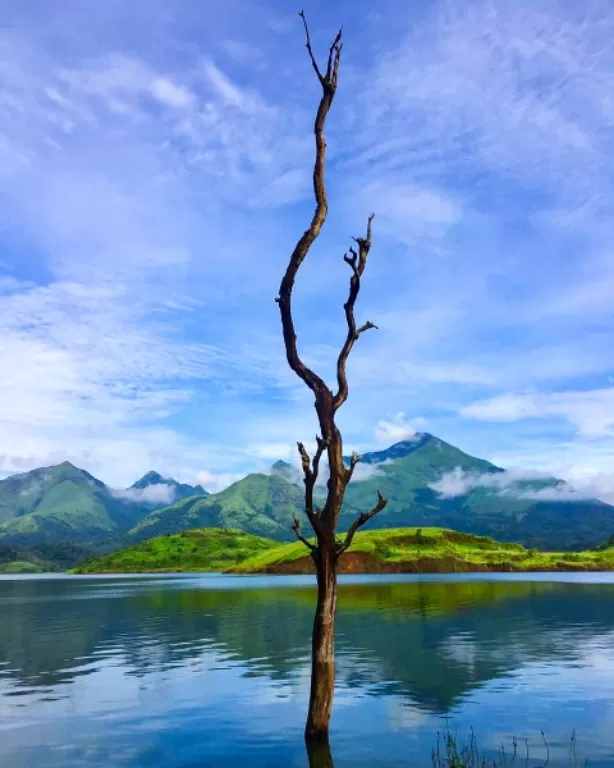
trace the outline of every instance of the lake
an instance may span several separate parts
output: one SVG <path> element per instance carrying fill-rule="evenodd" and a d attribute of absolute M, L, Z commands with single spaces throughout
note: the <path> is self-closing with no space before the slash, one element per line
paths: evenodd
<path fill-rule="evenodd" d="M 311 577 L 247 577 L 206 574 L 144 577 L 0 577 L 0 767 L 5 768 L 147 767 L 171 768 L 307 766 L 302 735 L 308 694 L 310 636 L 315 589 Z M 532 765 L 546 757 L 539 730 L 545 730 L 550 750 L 550 766 L 567 765 L 570 739 L 575 728 L 578 756 L 593 766 L 614 766 L 614 574 L 509 575 L 344 577 L 340 589 L 337 647 L 338 681 L 331 734 L 335 768 L 354 766 L 429 766 L 438 731 L 450 727 L 467 736 L 473 726 L 480 748 L 496 750 L 502 742 L 509 753 L 514 735 L 519 739 L 523 766 L 528 738 Z"/>

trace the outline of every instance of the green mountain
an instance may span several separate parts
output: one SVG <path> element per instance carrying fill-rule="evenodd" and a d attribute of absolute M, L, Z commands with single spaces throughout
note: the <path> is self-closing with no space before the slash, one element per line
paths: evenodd
<path fill-rule="evenodd" d="M 6 546 L 35 551 L 32 557 L 37 558 L 35 547 L 46 547 L 47 554 L 42 556 L 61 566 L 82 558 L 86 552 L 97 549 L 117 547 L 128 530 L 154 510 L 168 505 L 169 501 L 196 493 L 205 494 L 203 488 L 183 485 L 150 472 L 128 489 L 118 491 L 111 489 L 86 471 L 65 462 L 60 465 L 42 468 L 9 477 L 0 482 L 0 543 Z"/>
<path fill-rule="evenodd" d="M 421 434 L 415 440 L 398 443 L 384 451 L 365 454 L 359 467 L 368 469 L 371 475 L 350 484 L 340 522 L 341 529 L 348 526 L 356 514 L 373 506 L 378 489 L 389 500 L 387 507 L 368 524 L 370 529 L 391 528 L 405 526 L 432 526 L 489 536 L 501 541 L 522 543 L 526 546 L 552 550 L 589 548 L 603 541 L 605 532 L 614 531 L 614 507 L 597 500 L 569 500 L 573 493 L 561 493 L 559 501 L 556 491 L 570 489 L 555 478 L 544 476 L 516 476 L 488 462 L 468 455 L 451 445 L 429 434 Z"/>
<path fill-rule="evenodd" d="M 140 541 L 164 534 L 173 533 L 192 528 L 218 527 L 238 529 L 248 533 L 283 541 L 291 541 L 294 535 L 290 528 L 293 515 L 300 515 L 303 508 L 303 491 L 278 475 L 251 474 L 217 494 L 211 494 L 205 497 L 191 497 L 164 509 L 155 511 L 138 523 L 127 535 L 127 541 Z"/>
<path fill-rule="evenodd" d="M 215 571 L 226 570 L 248 559 L 273 547 L 277 548 L 280 544 L 269 539 L 258 537 L 233 529 L 208 528 L 190 530 L 175 534 L 160 536 L 109 555 L 91 558 L 73 571 L 77 573 L 108 573 L 196 571 Z"/>
<path fill-rule="evenodd" d="M 144 510 L 142 506 L 131 501 L 117 497 L 101 482 L 85 471 L 77 468 L 67 461 L 59 465 L 38 469 L 8 478 L 0 483 L 0 537 L 2 541 L 25 545 L 47 540 L 86 544 L 113 538 L 133 525 L 143 516 Z"/>

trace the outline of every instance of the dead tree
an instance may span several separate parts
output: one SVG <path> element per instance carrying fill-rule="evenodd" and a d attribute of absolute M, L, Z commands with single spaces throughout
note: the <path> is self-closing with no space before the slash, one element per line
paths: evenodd
<path fill-rule="evenodd" d="M 354 310 L 371 245 L 373 215 L 369 216 L 365 237 L 354 238 L 355 245 L 342 257 L 350 269 L 349 292 L 344 307 L 348 333 L 338 356 L 335 391 L 331 390 L 320 376 L 306 366 L 299 355 L 292 311 L 292 293 L 298 271 L 326 220 L 328 209 L 325 181 L 325 164 L 326 144 L 324 136 L 325 122 L 336 92 L 342 48 L 342 30 L 339 31 L 330 47 L 325 72 L 320 69 L 313 52 L 305 15 L 301 12 L 306 38 L 307 51 L 322 90 L 314 126 L 316 152 L 313 175 L 313 184 L 316 206 L 310 225 L 297 242 L 280 285 L 277 301 L 280 311 L 286 355 L 289 366 L 313 393 L 320 431 L 317 437 L 315 453 L 311 458 L 303 444 L 298 443 L 305 483 L 305 513 L 315 535 L 315 544 L 302 534 L 300 521 L 294 517 L 293 530 L 309 550 L 316 568 L 318 591 L 316 612 L 313 625 L 311 690 L 306 730 L 307 740 L 327 739 L 333 700 L 335 672 L 334 649 L 338 562 L 341 555 L 350 547 L 355 532 L 384 508 L 387 502 L 379 492 L 375 507 L 356 518 L 342 539 L 337 539 L 336 530 L 346 490 L 360 456 L 353 454 L 348 467 L 344 464 L 342 436 L 335 422 L 337 412 L 349 396 L 346 366 L 351 350 L 361 334 L 376 327 L 371 321 L 357 327 Z M 322 457 L 326 453 L 329 469 L 326 497 L 321 506 L 316 506 L 314 494 Z"/>

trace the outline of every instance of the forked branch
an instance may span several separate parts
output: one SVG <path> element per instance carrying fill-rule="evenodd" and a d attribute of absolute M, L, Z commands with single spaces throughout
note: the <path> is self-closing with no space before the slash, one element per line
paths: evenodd
<path fill-rule="evenodd" d="M 384 509 L 387 504 L 387 499 L 383 498 L 380 492 L 378 490 L 378 502 L 369 512 L 363 513 L 354 521 L 348 530 L 344 541 L 341 545 L 337 547 L 338 554 L 345 552 L 351 545 L 354 536 L 357 530 L 365 524 L 377 514 Z"/>
<path fill-rule="evenodd" d="M 341 27 L 329 50 L 326 74 L 322 75 L 312 50 L 310 35 L 304 11 L 300 11 L 299 16 L 302 18 L 306 37 L 306 46 L 315 72 L 323 88 L 326 88 L 330 80 L 334 77 L 334 86 L 336 87 L 339 64 L 342 45 L 341 40 L 343 28 Z"/>
<path fill-rule="evenodd" d="M 372 222 L 375 214 L 371 214 L 368 219 L 366 238 L 354 238 L 359 250 L 350 247 L 350 256 L 346 253 L 343 260 L 349 265 L 352 271 L 348 298 L 344 306 L 345 315 L 348 329 L 346 339 L 338 357 L 337 366 L 337 374 L 338 390 L 334 397 L 333 406 L 335 411 L 344 403 L 348 396 L 348 386 L 346 370 L 347 361 L 354 344 L 361 334 L 368 330 L 377 328 L 370 320 L 359 328 L 357 328 L 354 312 L 355 305 L 360 289 L 360 281 L 365 268 L 372 241 Z"/>
<path fill-rule="evenodd" d="M 317 448 L 312 462 L 302 442 L 297 443 L 302 466 L 306 491 L 306 507 L 309 512 L 314 513 L 313 494 L 319 472 L 319 468 L 321 457 L 327 446 L 327 441 L 316 435 Z"/>
<path fill-rule="evenodd" d="M 305 512 L 316 534 L 321 534 L 321 526 L 317 511 L 314 506 L 314 491 L 319 472 L 320 461 L 323 453 L 327 446 L 327 441 L 316 435 L 317 448 L 312 462 L 302 442 L 297 443 L 303 471 L 305 490 Z"/>
<path fill-rule="evenodd" d="M 350 482 L 352 478 L 356 465 L 362 460 L 362 456 L 355 452 L 353 452 L 351 456 L 349 468 L 346 470 L 345 481 L 346 487 Z"/>
<path fill-rule="evenodd" d="M 305 13 L 300 13 L 305 28 L 307 49 L 315 72 L 322 87 L 322 92 L 314 126 L 316 153 L 313 175 L 313 184 L 316 206 L 310 225 L 297 242 L 280 285 L 279 294 L 276 300 L 279 305 L 287 360 L 290 367 L 315 394 L 317 402 L 331 395 L 323 380 L 302 361 L 299 355 L 291 305 L 292 293 L 297 273 L 311 246 L 320 233 L 327 216 L 328 208 L 324 174 L 325 165 L 326 143 L 324 137 L 325 122 L 336 91 L 342 46 L 342 30 L 339 31 L 330 47 L 326 70 L 323 75 L 313 54 Z"/>

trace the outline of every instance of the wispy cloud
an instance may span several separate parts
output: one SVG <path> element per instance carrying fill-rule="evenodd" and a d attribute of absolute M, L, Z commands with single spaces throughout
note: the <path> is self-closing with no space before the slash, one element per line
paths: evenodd
<path fill-rule="evenodd" d="M 550 487 L 534 490 L 525 491 L 516 495 L 538 501 L 577 501 L 597 499 L 610 504 L 614 504 L 614 474 L 600 473 L 573 486 L 563 483 Z"/>
<path fill-rule="evenodd" d="M 195 477 L 196 482 L 202 486 L 206 490 L 211 493 L 215 493 L 220 491 L 233 484 L 242 478 L 242 474 L 222 473 L 216 473 L 205 470 L 200 470 Z"/>
<path fill-rule="evenodd" d="M 176 497 L 176 490 L 172 485 L 165 483 L 156 483 L 143 488 L 111 489 L 112 494 L 117 497 L 129 501 L 151 503 L 166 505 L 172 504 Z"/>
<path fill-rule="evenodd" d="M 375 437 L 377 441 L 389 444 L 409 440 L 417 440 L 419 436 L 418 430 L 426 427 L 426 420 L 422 418 L 406 419 L 404 412 L 399 412 L 390 420 L 380 420 L 377 424 L 375 430 Z"/>
<path fill-rule="evenodd" d="M 502 472 L 484 473 L 468 472 L 457 466 L 455 469 L 445 474 L 437 481 L 428 486 L 443 498 L 453 498 L 464 495 L 476 488 L 485 488 L 492 489 L 498 492 L 508 492 L 523 496 L 534 493 L 533 489 L 528 491 L 525 484 L 536 481 L 550 481 L 554 479 L 544 472 L 518 469 L 510 469 Z M 545 489 L 540 488 L 535 492 L 539 493 Z"/>
<path fill-rule="evenodd" d="M 460 411 L 462 416 L 479 420 L 499 422 L 511 422 L 526 419 L 556 418 L 566 420 L 575 426 L 581 434 L 593 437 L 614 435 L 614 388 L 605 388 L 597 390 L 522 394 L 505 394 L 463 407 Z"/>
<path fill-rule="evenodd" d="M 571 483 L 556 479 L 547 473 L 533 470 L 514 469 L 493 473 L 483 473 L 467 472 L 458 467 L 428 486 L 442 498 L 454 498 L 465 495 L 476 488 L 489 489 L 500 495 L 537 501 L 555 501 L 566 502 L 598 499 L 607 503 L 614 503 L 614 475 L 610 473 L 598 473 Z"/>

